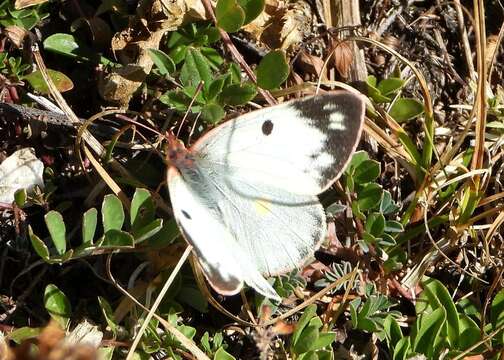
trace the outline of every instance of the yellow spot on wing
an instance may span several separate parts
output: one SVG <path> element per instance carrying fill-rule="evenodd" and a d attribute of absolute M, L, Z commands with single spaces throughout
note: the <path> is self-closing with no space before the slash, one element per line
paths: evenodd
<path fill-rule="evenodd" d="M 271 212 L 270 207 L 269 207 L 271 203 L 267 200 L 263 199 L 259 199 L 254 202 L 256 210 L 260 215 L 267 215 Z"/>

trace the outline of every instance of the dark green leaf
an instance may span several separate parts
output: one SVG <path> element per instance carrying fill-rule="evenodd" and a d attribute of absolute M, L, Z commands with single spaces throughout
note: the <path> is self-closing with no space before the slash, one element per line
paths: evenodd
<path fill-rule="evenodd" d="M 50 254 L 48 249 L 46 245 L 38 236 L 34 234 L 32 229 L 31 226 L 28 226 L 28 231 L 31 242 L 34 249 L 37 254 L 43 259 L 47 261 L 49 258 Z"/>
<path fill-rule="evenodd" d="M 118 197 L 112 194 L 111 194 L 106 195 L 102 204 L 102 220 L 104 229 L 104 233 L 107 233 L 110 229 L 120 230 L 123 225 L 125 217 L 122 204 Z"/>
<path fill-rule="evenodd" d="M 422 103 L 415 99 L 411 98 L 398 98 L 394 103 L 390 110 L 389 115 L 394 118 L 398 122 L 403 122 L 411 120 L 420 115 L 424 112 L 424 108 Z"/>
<path fill-rule="evenodd" d="M 435 344 L 444 322 L 446 321 L 446 313 L 444 308 L 439 308 L 430 313 L 424 314 L 421 318 L 420 325 L 416 338 L 415 336 L 414 350 L 425 354 L 429 357 L 433 357 L 435 350 Z"/>
<path fill-rule="evenodd" d="M 248 24 L 260 15 L 264 9 L 265 5 L 265 1 L 263 0 L 237 0 L 239 5 L 241 6 L 245 13 L 245 17 L 244 24 Z"/>
<path fill-rule="evenodd" d="M 214 103 L 211 103 L 204 106 L 201 113 L 201 116 L 204 121 L 208 123 L 215 124 L 217 123 L 224 117 L 225 113 L 224 109 L 219 105 Z"/>
<path fill-rule="evenodd" d="M 118 229 L 111 229 L 105 233 L 103 241 L 100 246 L 110 248 L 134 248 L 134 238 L 128 233 Z"/>
<path fill-rule="evenodd" d="M 54 245 L 58 254 L 61 255 L 65 253 L 66 249 L 66 227 L 62 215 L 58 212 L 53 210 L 47 213 L 44 217 L 44 219 Z"/>
<path fill-rule="evenodd" d="M 95 234 L 97 225 L 97 211 L 95 208 L 91 208 L 84 213 L 82 221 L 82 235 L 83 243 L 92 244 L 94 239 Z"/>
<path fill-rule="evenodd" d="M 147 189 L 137 188 L 134 195 L 131 203 L 130 212 L 130 222 L 133 232 L 145 226 L 153 221 L 155 217 L 155 206 L 150 193 Z"/>
<path fill-rule="evenodd" d="M 211 101 L 215 99 L 222 91 L 226 78 L 230 75 L 225 75 L 227 76 L 222 76 L 212 81 L 205 96 L 207 101 Z"/>
<path fill-rule="evenodd" d="M 383 215 L 379 213 L 371 213 L 367 218 L 365 228 L 366 226 L 366 231 L 376 237 L 380 237 L 383 233 L 385 228 L 385 219 Z"/>
<path fill-rule="evenodd" d="M 54 285 L 50 284 L 46 286 L 44 293 L 44 303 L 45 307 L 49 314 L 54 320 L 58 322 L 60 326 L 65 330 L 70 320 L 71 312 L 71 307 L 70 303 L 65 294 Z"/>
<path fill-rule="evenodd" d="M 381 170 L 380 163 L 374 160 L 365 160 L 359 164 L 355 169 L 355 171 L 353 175 L 353 179 L 356 184 L 362 184 L 371 182 L 379 177 Z"/>
<path fill-rule="evenodd" d="M 178 45 L 171 50 L 168 55 L 172 59 L 175 64 L 178 64 L 184 60 L 187 53 L 188 46 L 186 45 Z"/>
<path fill-rule="evenodd" d="M 233 84 L 224 88 L 220 96 L 220 101 L 225 104 L 232 105 L 232 106 L 241 105 L 245 104 L 256 96 L 257 92 L 255 85 L 251 83 L 244 83 L 240 84 Z"/>
<path fill-rule="evenodd" d="M 117 336 L 117 325 L 114 318 L 114 314 L 112 308 L 109 303 L 104 297 L 98 296 L 98 300 L 102 313 L 104 316 L 108 326 L 109 327 L 111 332 L 116 336 Z"/>
<path fill-rule="evenodd" d="M 392 220 L 387 220 L 385 226 L 385 232 L 392 233 L 399 233 L 404 231 L 404 227 L 403 226 L 400 222 Z"/>
<path fill-rule="evenodd" d="M 374 183 L 370 183 L 365 185 L 364 185 L 362 189 L 358 192 L 358 197 L 357 202 L 361 211 L 368 210 L 372 209 L 378 206 L 380 202 L 382 194 L 382 188 L 378 184 Z"/>
<path fill-rule="evenodd" d="M 306 328 L 304 328 L 299 337 L 299 340 L 294 343 L 293 349 L 294 353 L 299 354 L 297 355 L 307 352 L 311 349 L 312 344 L 313 344 L 318 340 L 319 336 L 319 330 L 317 326 L 308 325 Z"/>
<path fill-rule="evenodd" d="M 260 62 L 257 68 L 257 82 L 260 87 L 268 90 L 277 88 L 288 78 L 289 72 L 289 66 L 286 60 L 284 52 L 280 50 L 276 50 L 268 53 Z"/>
<path fill-rule="evenodd" d="M 156 66 L 158 68 L 161 75 L 168 75 L 176 71 L 175 64 L 171 58 L 167 54 L 162 51 L 157 49 L 152 48 L 148 50 L 149 55 Z"/>
<path fill-rule="evenodd" d="M 501 289 L 494 298 L 491 304 L 490 311 L 490 317 L 492 325 L 494 330 L 496 330 L 504 325 L 504 289 Z M 500 343 L 504 345 L 504 331 L 501 331 L 498 337 Z"/>
<path fill-rule="evenodd" d="M 336 338 L 336 333 L 332 332 L 327 332 L 323 333 L 320 333 L 318 337 L 311 345 L 310 350 L 314 351 L 319 350 L 331 345 L 335 340 Z"/>
<path fill-rule="evenodd" d="M 236 32 L 243 26 L 245 19 L 246 14 L 242 7 L 241 7 L 236 0 L 218 0 L 215 10 L 215 13 L 217 21 L 217 25 L 227 32 Z"/>
<path fill-rule="evenodd" d="M 161 230 L 163 226 L 163 219 L 157 219 L 155 220 L 134 232 L 135 243 L 137 244 L 153 236 Z"/>
<path fill-rule="evenodd" d="M 207 89 L 211 82 L 212 78 L 210 67 L 208 61 L 201 53 L 199 49 L 189 48 L 186 53 L 185 60 L 180 73 L 180 80 L 184 86 L 192 86 L 197 87 L 201 81 L 204 81 L 204 88 Z"/>

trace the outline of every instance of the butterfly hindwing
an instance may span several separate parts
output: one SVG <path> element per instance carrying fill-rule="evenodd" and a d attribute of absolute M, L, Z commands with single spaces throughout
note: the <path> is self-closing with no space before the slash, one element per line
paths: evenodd
<path fill-rule="evenodd" d="M 220 293 L 226 295 L 232 295 L 238 293 L 242 287 L 244 282 L 256 289 L 260 293 L 271 298 L 278 299 L 278 295 L 260 273 L 254 263 L 249 254 L 245 252 L 223 223 L 213 203 L 208 203 L 208 196 L 201 196 L 208 188 L 204 178 L 199 181 L 191 181 L 196 179 L 183 178 L 176 168 L 170 167 L 168 171 L 168 183 L 173 210 L 177 222 L 186 240 L 192 245 L 202 267 L 204 273 L 211 285 Z"/>

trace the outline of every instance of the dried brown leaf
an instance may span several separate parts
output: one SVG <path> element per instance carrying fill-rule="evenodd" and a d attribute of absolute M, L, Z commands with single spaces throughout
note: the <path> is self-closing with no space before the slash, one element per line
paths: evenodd
<path fill-rule="evenodd" d="M 337 42 L 334 48 L 333 55 L 334 66 L 343 78 L 347 78 L 350 67 L 353 61 L 353 55 L 351 47 L 345 42 Z"/>
<path fill-rule="evenodd" d="M 16 0 L 14 6 L 16 10 L 18 10 L 41 4 L 46 2 L 49 0 Z"/>
<path fill-rule="evenodd" d="M 319 57 L 310 54 L 302 50 L 296 60 L 296 64 L 306 73 L 312 74 L 318 76 L 320 76 L 324 66 L 324 61 Z"/>
<path fill-rule="evenodd" d="M 18 48 L 21 48 L 23 44 L 24 38 L 28 35 L 28 31 L 27 31 L 21 27 L 14 25 L 10 26 L 8 26 L 3 29 L 3 32 L 7 38 L 11 41 L 12 44 Z"/>

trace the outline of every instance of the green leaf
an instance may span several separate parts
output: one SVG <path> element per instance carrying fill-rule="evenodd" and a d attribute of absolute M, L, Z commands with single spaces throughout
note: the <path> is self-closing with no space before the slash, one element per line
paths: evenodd
<path fill-rule="evenodd" d="M 376 82 L 376 78 L 373 76 L 372 78 L 368 77 L 367 89 L 368 95 L 375 103 L 387 103 L 391 101 L 391 99 L 390 98 L 383 95 L 381 93 L 371 81 L 370 83 L 370 78 L 375 80 Z"/>
<path fill-rule="evenodd" d="M 235 360 L 235 357 L 225 351 L 225 349 L 221 346 L 215 353 L 213 359 L 214 360 Z"/>
<path fill-rule="evenodd" d="M 217 21 L 217 26 L 230 33 L 238 31 L 243 25 L 245 20 L 246 15 L 243 9 L 236 0 L 218 0 L 215 10 L 215 13 Z"/>
<path fill-rule="evenodd" d="M 265 5 L 265 1 L 263 0 L 237 0 L 239 5 L 241 6 L 245 13 L 245 17 L 244 24 L 248 24 L 260 15 L 264 9 Z"/>
<path fill-rule="evenodd" d="M 32 229 L 30 225 L 28 227 L 28 233 L 33 247 L 35 251 L 42 259 L 47 261 L 49 258 L 50 254 L 48 249 L 46 245 L 38 236 L 34 234 Z"/>
<path fill-rule="evenodd" d="M 420 325 L 417 336 L 415 338 L 414 345 L 413 349 L 427 355 L 429 357 L 434 356 L 436 340 L 446 319 L 446 313 L 444 308 L 439 308 L 428 314 L 422 316 L 420 321 Z"/>
<path fill-rule="evenodd" d="M 389 191 L 385 190 L 384 190 L 380 205 L 380 212 L 385 215 L 391 214 L 396 212 L 399 208 L 394 202 L 391 195 Z"/>
<path fill-rule="evenodd" d="M 302 331 L 310 321 L 316 314 L 317 307 L 315 304 L 311 304 L 313 305 L 308 306 L 303 313 L 303 314 L 296 325 L 296 326 L 291 339 L 292 343 L 294 344 L 298 341 Z"/>
<path fill-rule="evenodd" d="M 150 57 L 158 69 L 161 75 L 168 75 L 175 72 L 176 68 L 174 62 L 167 54 L 160 50 L 152 48 L 147 50 Z"/>
<path fill-rule="evenodd" d="M 57 89 L 61 92 L 65 92 L 71 90 L 74 86 L 72 80 L 64 74 L 58 71 L 47 69 L 48 74 L 54 83 Z M 37 91 L 43 94 L 49 94 L 50 92 L 48 87 L 39 69 L 35 71 L 25 76 L 24 75 L 23 79 L 28 81 L 33 88 Z"/>
<path fill-rule="evenodd" d="M 102 204 L 102 220 L 104 229 L 104 233 L 107 233 L 110 229 L 120 230 L 123 225 L 125 217 L 122 204 L 118 197 L 112 194 L 106 195 Z"/>
<path fill-rule="evenodd" d="M 220 66 L 222 65 L 224 61 L 220 54 L 219 55 L 218 51 L 212 48 L 208 47 L 201 47 L 200 50 L 202 55 L 208 60 L 210 65 L 216 70 L 220 70 Z"/>
<path fill-rule="evenodd" d="M 220 101 L 225 104 L 232 105 L 232 106 L 243 105 L 252 100 L 256 96 L 257 92 L 256 86 L 251 83 L 244 83 L 240 84 L 232 84 L 224 88 L 220 96 Z"/>
<path fill-rule="evenodd" d="M 117 336 L 117 325 L 115 322 L 114 317 L 114 313 L 108 301 L 104 298 L 100 296 L 98 296 L 98 301 L 103 315 L 111 332 L 116 336 Z"/>
<path fill-rule="evenodd" d="M 94 208 L 88 210 L 83 214 L 82 223 L 82 238 L 84 244 L 92 244 L 94 239 L 95 234 L 97 225 L 97 210 Z"/>
<path fill-rule="evenodd" d="M 98 56 L 95 50 L 93 50 L 81 42 L 71 34 L 60 33 L 56 33 L 45 39 L 43 43 L 45 50 L 50 51 L 81 61 L 99 62 L 104 65 L 109 65 L 114 63 L 103 56 Z"/>
<path fill-rule="evenodd" d="M 134 238 L 128 233 L 118 229 L 111 229 L 106 232 L 104 236 L 103 241 L 99 247 L 112 248 L 134 248 Z"/>
<path fill-rule="evenodd" d="M 54 244 L 58 254 L 61 255 L 65 253 L 66 249 L 66 228 L 63 219 L 62 215 L 58 212 L 53 210 L 47 213 L 44 217 L 45 222 Z"/>
<path fill-rule="evenodd" d="M 314 351 L 319 350 L 331 345 L 335 340 L 336 338 L 336 333 L 332 332 L 326 332 L 324 333 L 320 333 L 317 339 L 311 344 L 310 349 L 310 350 Z"/>
<path fill-rule="evenodd" d="M 385 320 L 383 324 L 384 331 L 386 335 L 387 341 L 389 345 L 389 348 L 394 348 L 399 341 L 403 338 L 402 332 L 397 322 L 393 316 L 392 315 L 388 315 Z"/>
<path fill-rule="evenodd" d="M 5 338 L 13 341 L 17 344 L 19 344 L 26 340 L 37 337 L 41 332 L 42 328 L 34 328 L 26 326 L 27 327 L 22 327 L 15 330 L 5 335 Z"/>
<path fill-rule="evenodd" d="M 187 53 L 188 47 L 187 45 L 178 45 L 171 50 L 168 55 L 173 61 L 176 65 L 180 63 L 184 60 Z"/>
<path fill-rule="evenodd" d="M 92 52 L 84 45 L 72 35 L 68 34 L 61 33 L 57 33 L 52 35 L 45 39 L 43 43 L 44 49 L 50 51 L 73 58 L 83 61 L 91 61 L 92 56 Z"/>
<path fill-rule="evenodd" d="M 211 101 L 213 100 L 221 93 L 225 83 L 226 79 L 229 75 L 225 75 L 219 77 L 211 82 L 205 95 L 205 97 L 207 101 Z"/>
<path fill-rule="evenodd" d="M 289 72 L 289 67 L 284 52 L 280 50 L 276 50 L 268 53 L 260 62 L 257 68 L 257 83 L 259 87 L 269 90 L 277 88 L 288 78 Z"/>
<path fill-rule="evenodd" d="M 405 337 L 398 341 L 398 342 L 394 348 L 393 359 L 394 360 L 405 360 L 408 355 L 410 352 L 410 348 L 411 346 L 410 341 L 410 337 L 408 336 L 409 337 Z"/>
<path fill-rule="evenodd" d="M 424 108 L 422 103 L 415 99 L 411 98 L 398 98 L 395 102 L 390 110 L 389 115 L 394 118 L 398 122 L 405 122 L 411 120 L 420 115 L 424 112 Z"/>
<path fill-rule="evenodd" d="M 21 208 L 26 204 L 27 198 L 27 193 L 26 189 L 20 189 L 16 191 L 14 195 L 14 200 L 17 206 Z"/>
<path fill-rule="evenodd" d="M 360 164 L 367 160 L 369 160 L 369 156 L 367 152 L 362 150 L 358 151 L 356 151 L 352 156 L 352 158 L 347 167 L 345 172 L 349 174 L 353 172 Z"/>
<path fill-rule="evenodd" d="M 464 314 L 459 314 L 460 318 L 459 321 L 460 335 L 458 341 L 459 341 L 458 348 L 461 350 L 465 350 L 472 346 L 481 340 L 481 331 L 479 327 L 474 320 L 473 320 L 468 316 Z"/>
<path fill-rule="evenodd" d="M 380 163 L 374 160 L 365 160 L 359 164 L 355 169 L 353 176 L 354 182 L 357 184 L 363 184 L 371 182 L 378 178 L 381 172 Z"/>
<path fill-rule="evenodd" d="M 490 310 L 490 317 L 493 328 L 495 330 L 503 326 L 504 326 L 504 289 L 501 289 L 494 298 L 491 305 Z M 500 343 L 504 345 L 504 331 L 501 331 L 498 337 Z"/>
<path fill-rule="evenodd" d="M 385 228 L 385 219 L 383 215 L 379 213 L 372 213 L 367 217 L 365 227 L 367 232 L 376 237 L 380 237 L 383 233 Z"/>
<path fill-rule="evenodd" d="M 208 123 L 215 124 L 222 120 L 225 114 L 225 112 L 223 108 L 219 105 L 215 103 L 209 103 L 203 107 L 201 112 L 201 116 L 204 121 Z"/>
<path fill-rule="evenodd" d="M 46 286 L 44 293 L 44 305 L 49 314 L 54 320 L 58 322 L 60 326 L 65 330 L 70 320 L 71 312 L 71 307 L 70 303 L 65 294 L 54 285 L 50 284 Z"/>
<path fill-rule="evenodd" d="M 399 78 L 398 78 L 390 77 L 392 78 L 385 79 L 381 81 L 380 82 L 377 87 L 378 91 L 383 95 L 386 96 L 391 95 L 401 88 L 404 84 L 405 81 Z"/>
<path fill-rule="evenodd" d="M 177 239 L 180 235 L 179 229 L 174 219 L 171 220 L 163 222 L 163 226 L 161 230 L 149 238 L 147 242 L 146 246 L 150 248 L 161 248 L 167 246 Z"/>
<path fill-rule="evenodd" d="M 180 80 L 184 86 L 193 86 L 197 87 L 201 81 L 204 81 L 204 89 L 207 90 L 209 86 L 212 81 L 212 77 L 210 67 L 207 59 L 201 54 L 200 50 L 190 47 L 192 48 L 188 48 L 185 58 L 185 61 L 181 69 L 180 74 Z"/>
<path fill-rule="evenodd" d="M 373 209 L 373 208 L 377 207 L 380 202 L 382 195 L 382 188 L 378 184 L 374 183 L 370 183 L 365 185 L 364 185 L 362 189 L 358 191 L 357 200 L 358 206 L 361 211 Z"/>
<path fill-rule="evenodd" d="M 163 219 L 156 219 L 142 228 L 137 230 L 134 234 L 135 242 L 137 244 L 153 236 L 161 230 L 163 226 Z"/>
<path fill-rule="evenodd" d="M 423 282 L 424 288 L 424 292 L 426 292 L 427 297 L 432 305 L 431 305 L 435 310 L 439 305 L 443 307 L 446 313 L 446 322 L 448 334 L 448 339 L 451 346 L 455 346 L 458 342 L 459 328 L 459 319 L 456 307 L 446 287 L 439 281 L 435 279 L 429 279 Z"/>
<path fill-rule="evenodd" d="M 187 110 L 191 100 L 183 91 L 179 90 L 172 91 L 168 91 L 162 95 L 159 99 L 161 102 L 175 109 L 175 110 L 183 112 Z"/>
<path fill-rule="evenodd" d="M 130 222 L 133 232 L 151 223 L 155 218 L 155 206 L 150 193 L 147 189 L 137 188 L 135 191 L 131 204 L 130 211 Z"/>
<path fill-rule="evenodd" d="M 403 226 L 400 222 L 392 220 L 387 220 L 385 224 L 385 228 L 384 231 L 390 233 L 400 233 L 404 231 L 404 227 Z"/>
<path fill-rule="evenodd" d="M 301 354 L 307 352 L 311 349 L 312 344 L 313 344 L 318 340 L 319 336 L 319 330 L 318 326 L 310 325 L 304 328 L 300 335 L 299 339 L 294 345 L 292 349 L 296 354 Z"/>

